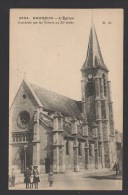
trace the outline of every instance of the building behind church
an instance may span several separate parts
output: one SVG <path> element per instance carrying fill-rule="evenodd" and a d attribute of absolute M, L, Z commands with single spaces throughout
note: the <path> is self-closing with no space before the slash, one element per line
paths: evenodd
<path fill-rule="evenodd" d="M 24 79 L 15 97 L 12 105 L 10 109 L 9 147 L 9 166 L 15 168 L 19 173 L 23 173 L 27 166 L 29 167 L 37 165 L 41 173 L 47 173 L 51 167 L 54 173 L 62 173 L 68 171 L 79 171 L 91 169 L 97 169 L 112 168 L 115 162 L 118 161 L 118 156 L 121 145 L 121 141 L 119 136 L 119 132 L 114 128 L 113 105 L 111 94 L 111 83 L 108 79 L 108 73 L 109 71 L 103 60 L 99 44 L 94 25 L 93 23 L 90 30 L 89 40 L 86 59 L 81 69 L 81 73 L 82 77 L 81 82 L 81 101 L 75 101 L 75 100 L 45 89 L 32 84 L 25 80 Z"/>

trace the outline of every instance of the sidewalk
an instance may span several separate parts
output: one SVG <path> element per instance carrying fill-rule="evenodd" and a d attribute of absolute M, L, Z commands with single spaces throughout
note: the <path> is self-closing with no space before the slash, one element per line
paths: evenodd
<path fill-rule="evenodd" d="M 79 176 L 79 175 L 83 176 L 96 175 L 97 172 L 99 176 L 100 172 L 102 175 L 109 173 L 112 174 L 113 172 L 108 169 L 100 169 L 102 170 L 98 169 L 94 169 L 96 170 L 81 170 L 80 172 L 76 172 L 70 171 L 64 173 L 58 174 L 54 174 L 54 178 L 58 180 L 60 177 L 62 181 L 66 177 Z M 15 182 L 16 186 L 18 184 L 24 183 L 24 174 L 20 174 L 16 176 Z M 46 181 L 47 183 L 48 179 L 48 174 L 46 173 L 42 173 L 44 174 L 40 174 L 40 177 L 41 181 Z"/>
<path fill-rule="evenodd" d="M 114 180 L 122 180 L 122 175 L 111 174 L 107 175 L 103 176 L 105 175 L 99 175 L 87 176 L 87 178 L 92 178 L 101 180 L 105 179 Z"/>
<path fill-rule="evenodd" d="M 105 170 L 104 172 L 99 171 L 95 171 L 70 172 L 69 174 L 69 172 L 62 174 L 54 174 L 54 179 L 53 186 L 51 187 L 49 187 L 48 176 L 47 174 L 42 174 L 40 175 L 39 190 L 121 190 L 122 188 L 122 180 L 110 178 L 113 177 L 113 171 L 107 171 Z M 25 183 L 22 183 L 18 184 L 14 187 L 10 187 L 9 190 L 35 190 L 34 188 L 32 189 L 31 188 L 27 189 L 25 187 Z"/>
<path fill-rule="evenodd" d="M 87 170 L 89 171 L 85 170 L 80 172 L 68 172 L 61 174 L 54 174 L 54 178 L 53 187 L 49 187 L 48 176 L 48 174 L 40 174 L 39 190 L 83 190 L 92 190 L 90 189 L 98 190 L 102 189 L 104 190 L 115 189 L 120 190 L 122 185 L 122 181 L 121 178 L 117 180 L 116 176 L 114 171 L 110 171 L 107 169 L 103 170 Z M 25 183 L 23 183 L 24 178 L 22 174 L 22 182 L 18 183 L 17 182 L 15 187 L 11 187 L 8 189 L 13 190 L 35 190 L 34 188 L 32 189 L 26 189 L 25 187 Z M 17 180 L 18 182 L 18 177 Z"/>

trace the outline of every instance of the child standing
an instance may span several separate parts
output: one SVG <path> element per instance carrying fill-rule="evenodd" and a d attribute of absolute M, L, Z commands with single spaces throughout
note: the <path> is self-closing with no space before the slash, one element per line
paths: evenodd
<path fill-rule="evenodd" d="M 35 185 L 35 189 L 38 189 L 38 182 L 40 182 L 39 174 L 38 167 L 36 166 L 34 166 L 34 171 L 33 169 L 34 176 L 33 181 Z"/>
<path fill-rule="evenodd" d="M 34 179 L 33 171 L 31 171 L 30 180 L 30 188 L 33 188 L 33 177 Z"/>

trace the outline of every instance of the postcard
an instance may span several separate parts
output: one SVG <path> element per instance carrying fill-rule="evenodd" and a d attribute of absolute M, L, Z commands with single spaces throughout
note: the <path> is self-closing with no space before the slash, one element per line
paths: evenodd
<path fill-rule="evenodd" d="M 122 140 L 123 132 L 123 9 L 10 9 L 9 56 L 9 103 L 10 107 L 9 114 L 9 161 L 8 174 L 9 172 L 8 186 L 9 190 L 122 190 L 123 138 Z"/>

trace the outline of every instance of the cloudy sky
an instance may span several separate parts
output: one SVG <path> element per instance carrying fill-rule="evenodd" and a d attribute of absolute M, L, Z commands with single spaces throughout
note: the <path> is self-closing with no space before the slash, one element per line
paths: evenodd
<path fill-rule="evenodd" d="M 51 90 L 76 100 L 81 100 L 81 74 L 80 70 L 86 58 L 92 14 L 102 54 L 105 63 L 109 70 L 109 80 L 111 80 L 112 93 L 112 97 L 114 104 L 114 112 L 115 128 L 122 132 L 122 118 L 123 96 L 123 23 L 123 10 L 119 9 L 66 9 L 11 9 L 10 14 L 10 87 L 10 104 L 11 104 L 22 81 L 25 76 L 28 81 L 43 87 L 44 88 Z M 53 17 L 53 19 L 45 20 L 52 23 L 44 25 L 44 19 L 33 19 L 33 17 Z M 63 20 L 62 17 L 69 17 L 75 19 L 67 20 Z M 72 24 L 66 24 L 67 21 L 72 21 Z M 19 19 L 22 17 L 28 17 L 28 19 Z M 25 22 L 30 22 L 30 24 L 22 24 Z M 36 20 L 39 23 L 33 24 Z"/>

